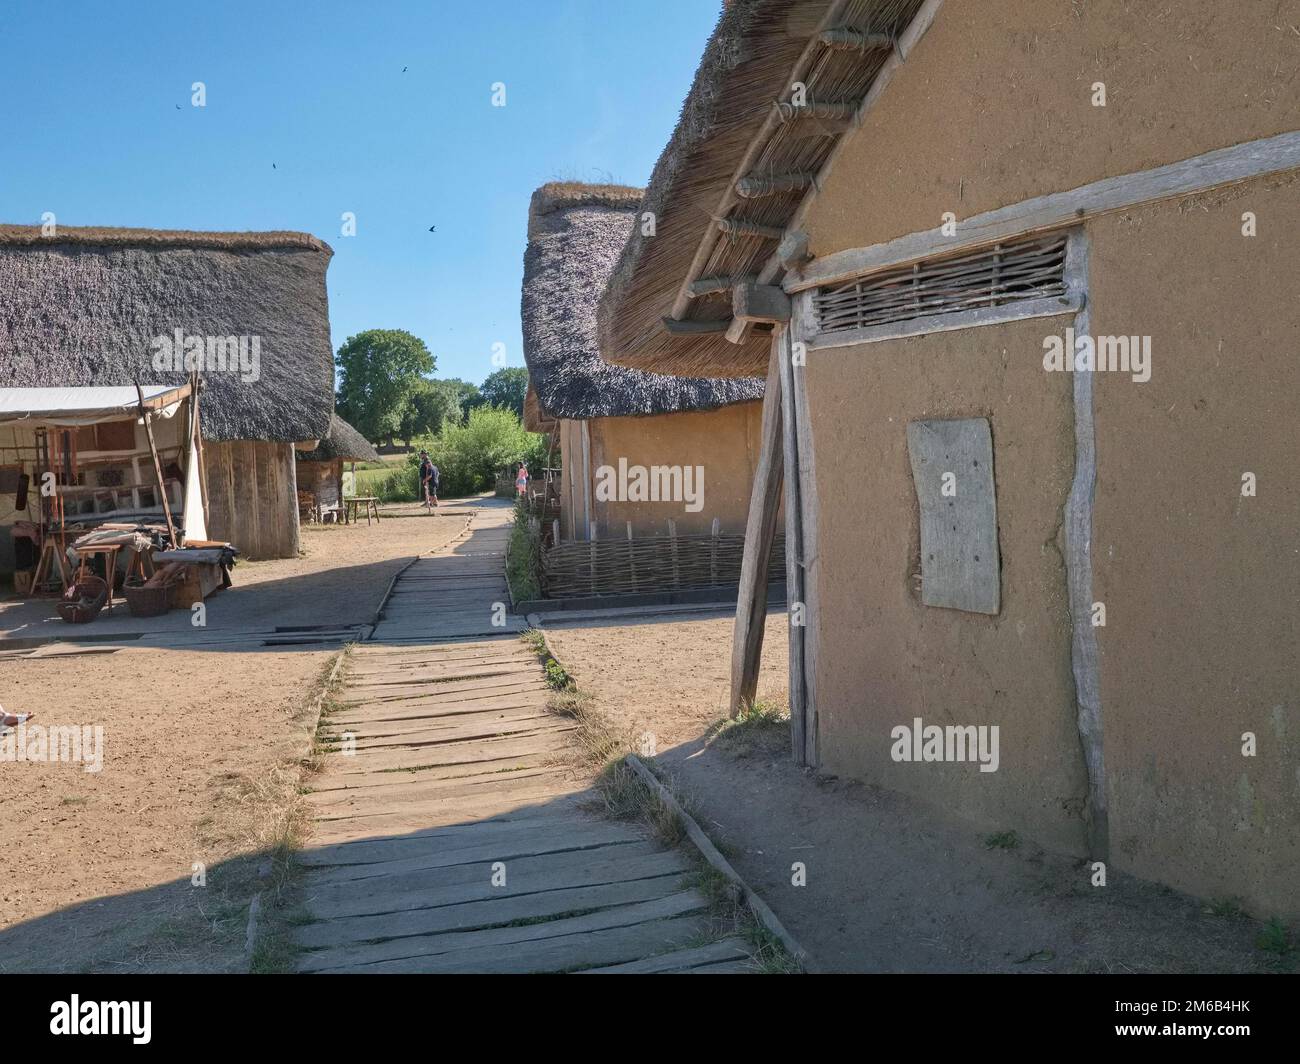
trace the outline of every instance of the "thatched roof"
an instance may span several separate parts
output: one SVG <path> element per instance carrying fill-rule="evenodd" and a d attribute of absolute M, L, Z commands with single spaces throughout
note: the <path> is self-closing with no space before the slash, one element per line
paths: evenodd
<path fill-rule="evenodd" d="M 682 313 L 673 315 L 684 285 L 703 278 L 753 278 L 771 258 L 778 244 L 772 236 L 720 233 L 717 220 L 758 225 L 780 234 L 806 195 L 799 189 L 745 199 L 736 194 L 734 183 L 743 164 L 749 168 L 739 176 L 819 172 L 843 130 L 843 124 L 808 120 L 780 122 L 774 103 L 789 100 L 793 82 L 802 81 L 815 103 L 857 106 L 890 54 L 889 49 L 843 50 L 818 41 L 821 30 L 843 28 L 897 38 L 919 9 L 923 0 L 735 0 L 725 9 L 707 45 L 675 131 L 654 169 L 641 209 L 656 215 L 655 235 L 632 232 L 603 297 L 599 312 L 601 344 L 607 358 L 622 365 L 674 373 L 755 374 L 765 370 L 770 347 L 768 332 L 753 330 L 743 344 L 730 343 L 722 330 L 693 334 L 668 333 L 662 321 L 727 322 L 732 314 L 729 290 L 692 298 Z M 757 142 L 760 149 L 747 160 L 747 151 Z M 703 247 L 704 261 L 692 267 Z"/>
<path fill-rule="evenodd" d="M 529 239 L 524 261 L 522 312 L 525 359 L 542 416 L 581 419 L 606 416 L 646 415 L 713 408 L 763 397 L 763 380 L 686 378 L 638 371 L 612 365 L 602 358 L 596 335 L 596 305 L 601 291 L 634 223 L 641 190 L 612 186 L 586 186 L 571 184 L 542 186 L 532 197 L 528 225 Z"/>
<path fill-rule="evenodd" d="M 543 411 L 537 396 L 535 387 L 530 375 L 527 386 L 523 411 L 523 425 L 529 431 L 537 433 L 548 433 L 554 430 L 556 426 L 556 420 Z"/>
<path fill-rule="evenodd" d="M 331 416 L 329 430 L 314 450 L 296 454 L 299 461 L 325 462 L 341 459 L 347 461 L 378 461 L 380 456 L 373 446 L 351 425 L 335 413 Z"/>
<path fill-rule="evenodd" d="M 258 379 L 244 381 L 238 372 L 211 369 L 203 374 L 201 414 L 205 438 L 216 440 L 241 439 L 289 442 L 323 437 L 330 427 L 334 380 L 325 275 L 332 250 L 320 240 L 303 233 L 204 233 L 181 231 L 60 227 L 54 236 L 42 236 L 40 227 L 0 226 L 0 382 L 23 387 L 184 383 L 186 372 L 155 368 L 155 337 L 249 337 L 245 348 L 251 357 L 253 336 L 258 338 Z"/>

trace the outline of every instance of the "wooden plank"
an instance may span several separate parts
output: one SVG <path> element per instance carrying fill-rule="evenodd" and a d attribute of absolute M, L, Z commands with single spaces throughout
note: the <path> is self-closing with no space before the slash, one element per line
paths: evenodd
<path fill-rule="evenodd" d="M 851 249 L 815 259 L 801 270 L 788 275 L 782 285 L 789 293 L 846 280 L 869 272 L 951 252 L 973 249 L 1013 237 L 1057 228 L 1148 203 L 1185 196 L 1300 167 L 1300 130 L 1219 149 L 1156 168 L 1103 179 L 1066 191 L 1037 197 L 958 221 L 954 234 L 946 236 L 942 227 L 912 234 L 866 248 Z"/>
<path fill-rule="evenodd" d="M 571 747 L 572 742 L 564 731 L 521 737 L 458 743 L 417 749 L 373 752 L 361 751 L 351 756 L 339 756 L 331 777 L 362 774 L 375 776 L 401 770 L 422 772 L 491 763 L 504 767 L 525 763 L 534 764 L 544 755 L 554 758 L 557 753 Z"/>
<path fill-rule="evenodd" d="M 744 706 L 752 706 L 756 691 L 766 615 L 768 562 L 776 527 L 782 489 L 781 428 L 781 378 L 778 339 L 774 337 L 763 404 L 759 452 L 748 516 L 733 639 L 729 716 L 735 720 Z"/>
<path fill-rule="evenodd" d="M 448 953 L 404 958 L 332 969 L 341 973 L 351 972 L 372 974 L 401 973 L 520 974 L 569 971 L 631 959 L 684 945 L 708 931 L 708 918 L 690 915 L 673 919 L 657 920 L 524 942 L 514 942 L 458 950 Z"/>
<path fill-rule="evenodd" d="M 540 764 L 502 774 L 493 766 L 471 767 L 462 773 L 392 773 L 392 783 L 341 779 L 331 776 L 321 777 L 304 797 L 316 811 L 316 817 L 354 815 L 345 811 L 345 807 L 362 802 L 372 805 L 382 804 L 386 798 L 409 802 L 412 808 L 422 808 L 427 812 L 435 811 L 438 801 L 449 807 L 459 798 L 479 794 L 490 784 L 504 796 L 512 789 L 526 790 L 545 785 L 565 786 L 570 793 L 576 789 L 560 767 Z M 422 806 L 420 799 L 427 799 L 429 804 Z"/>
<path fill-rule="evenodd" d="M 444 698 L 435 697 L 387 700 L 370 703 L 355 703 L 331 713 L 326 719 L 325 726 L 332 729 L 348 725 L 395 725 L 419 721 L 444 720 L 450 725 L 459 717 L 468 717 L 495 712 L 507 713 L 543 711 L 549 700 L 549 689 L 543 684 L 533 688 L 492 689 L 486 694 L 477 698 L 465 693 L 466 697 Z"/>
<path fill-rule="evenodd" d="M 480 740 L 489 740 L 508 736 L 521 738 L 532 735 L 568 732 L 574 730 L 574 724 L 552 714 L 541 714 L 520 720 L 508 721 L 492 720 L 464 725 L 457 728 L 436 727 L 407 731 L 394 735 L 371 735 L 354 732 L 332 733 L 336 742 L 348 741 L 343 736 L 350 734 L 356 751 L 373 751 L 391 749 L 421 749 L 426 747 Z"/>
<path fill-rule="evenodd" d="M 1093 586 L 1091 556 L 1093 502 L 1096 479 L 1096 445 L 1093 403 L 1093 372 L 1073 372 L 1072 395 L 1075 442 L 1075 473 L 1064 511 L 1064 558 L 1072 628 L 1071 657 L 1076 693 L 1077 723 L 1088 776 L 1087 823 L 1089 853 L 1095 860 L 1107 860 L 1109 852 L 1108 808 L 1100 686 L 1099 655 L 1095 628 L 1092 623 Z M 1074 245 L 1070 268 L 1087 284 L 1089 251 L 1086 233 L 1073 234 Z M 1076 335 L 1091 335 L 1090 306 L 1085 302 L 1074 323 Z"/>
<path fill-rule="evenodd" d="M 797 427 L 795 404 L 792 329 L 783 329 L 778 340 L 782 388 L 783 473 L 785 496 L 785 513 L 786 589 L 788 628 L 788 696 L 791 726 L 792 754 L 796 764 L 805 764 L 806 734 L 806 710 L 803 643 L 806 626 L 804 614 L 804 578 Z"/>
<path fill-rule="evenodd" d="M 651 878 L 501 897 L 493 897 L 457 904 L 357 917 L 347 917 L 305 925 L 295 930 L 293 939 L 301 948 L 338 947 L 346 944 L 490 927 L 520 920 L 533 920 L 586 910 L 620 906 L 665 898 L 681 890 L 682 876 L 672 873 Z"/>
<path fill-rule="evenodd" d="M 925 605 L 996 615 L 1000 608 L 1000 568 L 991 430 L 987 418 L 912 421 L 906 427 L 909 456 L 919 508 L 922 585 L 922 601 Z"/>
<path fill-rule="evenodd" d="M 387 739 L 401 740 L 403 736 L 411 736 L 417 744 L 427 735 L 432 736 L 442 733 L 446 738 L 453 739 L 462 737 L 451 733 L 461 728 L 471 726 L 483 728 L 495 723 L 505 728 L 519 727 L 525 730 L 563 719 L 540 705 L 510 709 L 496 709 L 478 713 L 459 714 L 449 717 L 441 714 L 427 717 L 396 721 L 366 721 L 340 722 L 332 719 L 322 722 L 318 732 L 324 737 L 337 741 L 349 732 L 358 743 Z"/>
<path fill-rule="evenodd" d="M 359 840 L 442 830 L 464 830 L 581 815 L 584 798 L 581 792 L 570 792 L 556 797 L 542 805 L 516 803 L 498 812 L 490 813 L 476 810 L 463 819 L 428 816 L 427 809 L 436 807 L 441 813 L 448 808 L 447 804 L 438 805 L 427 800 L 413 802 L 394 813 L 360 815 L 324 820 L 317 819 L 311 826 L 310 845 L 329 845 Z M 502 796 L 501 791 L 493 790 L 498 801 Z"/>
<path fill-rule="evenodd" d="M 728 937 L 703 946 L 674 951 L 621 964 L 585 970 L 582 974 L 649 974 L 689 968 L 694 966 L 748 959 L 750 955 L 741 938 Z"/>
<path fill-rule="evenodd" d="M 568 852 L 621 843 L 644 841 L 642 834 L 618 823 L 588 821 L 547 824 L 533 827 L 531 831 L 506 833 L 495 831 L 449 836 L 430 835 L 361 841 L 307 850 L 300 855 L 302 865 L 326 869 L 312 880 L 316 883 L 340 882 L 401 873 L 423 868 L 437 868 L 488 861 L 504 861 L 553 853 Z"/>
<path fill-rule="evenodd" d="M 798 458 L 801 552 L 803 563 L 802 586 L 805 620 L 802 641 L 805 727 L 804 731 L 805 749 L 802 764 L 813 768 L 819 764 L 816 687 L 819 631 L 818 593 L 820 574 L 818 537 L 819 513 L 812 430 L 805 375 L 807 356 L 805 351 L 805 357 L 793 366 L 794 402 Z M 795 299 L 791 328 L 792 342 L 803 339 L 811 293 L 803 293 Z"/>
<path fill-rule="evenodd" d="M 613 928 L 620 928 L 682 916 L 706 908 L 708 901 L 696 891 L 688 890 L 649 900 L 610 908 L 584 915 L 515 925 L 400 937 L 377 943 L 349 944 L 309 953 L 299 959 L 298 971 L 322 971 L 343 966 L 366 965 L 386 961 L 449 956 L 468 950 L 483 950 L 501 946 L 514 946 L 582 935 Z"/>
<path fill-rule="evenodd" d="M 586 887 L 685 873 L 690 866 L 680 854 L 647 842 L 518 859 L 510 863 L 504 886 L 492 886 L 491 862 L 440 869 L 435 876 L 426 870 L 376 880 L 359 892 L 354 884 L 316 886 L 309 875 L 305 884 L 308 909 L 319 918 L 328 919 L 405 911 L 568 888 Z"/>

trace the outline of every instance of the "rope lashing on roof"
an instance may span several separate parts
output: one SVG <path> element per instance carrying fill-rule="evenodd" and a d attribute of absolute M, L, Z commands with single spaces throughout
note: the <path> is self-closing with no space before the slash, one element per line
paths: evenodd
<path fill-rule="evenodd" d="M 771 240 L 780 240 L 784 234 L 784 229 L 779 227 L 767 226 L 752 222 L 729 218 L 717 218 L 715 223 L 720 231 L 732 239 L 744 236 L 754 236 Z"/>
<path fill-rule="evenodd" d="M 814 183 L 815 175 L 809 172 L 797 171 L 792 172 L 762 175 L 752 174 L 738 180 L 735 187 L 736 193 L 741 197 L 747 199 L 761 198 L 791 191 L 802 191 Z"/>
<path fill-rule="evenodd" d="M 839 51 L 866 51 L 892 50 L 896 44 L 891 34 L 869 33 L 846 27 L 830 29 L 822 32 L 819 37 L 822 44 L 831 49 Z"/>
<path fill-rule="evenodd" d="M 693 299 L 712 294 L 731 291 L 737 283 L 754 282 L 755 277 L 751 275 L 736 276 L 724 275 L 718 276 L 704 277 L 690 283 L 687 287 L 687 295 Z"/>
<path fill-rule="evenodd" d="M 859 105 L 855 103 L 834 103 L 815 101 L 808 101 L 802 104 L 796 104 L 783 100 L 778 100 L 773 103 L 782 124 L 799 120 L 816 119 L 838 121 L 851 121 L 855 116 Z"/>

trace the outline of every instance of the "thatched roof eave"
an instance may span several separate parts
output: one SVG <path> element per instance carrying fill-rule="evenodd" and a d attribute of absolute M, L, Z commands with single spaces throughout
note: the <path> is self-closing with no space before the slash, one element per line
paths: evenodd
<path fill-rule="evenodd" d="M 791 84 L 805 83 L 810 101 L 856 112 L 876 76 L 891 57 L 890 42 L 897 42 L 925 0 L 735 0 L 725 9 L 707 45 L 675 131 L 654 169 L 641 209 L 657 220 L 654 234 L 632 231 L 599 305 L 599 335 L 607 359 L 631 368 L 674 374 L 756 375 L 765 371 L 770 349 L 767 334 L 754 330 L 739 344 L 727 340 L 724 327 L 698 332 L 702 322 L 723 326 L 731 317 L 728 287 L 689 299 L 685 286 L 704 278 L 750 279 L 771 268 L 778 238 L 816 187 L 816 180 L 847 126 L 842 119 L 810 130 L 803 118 L 778 115 L 777 102 L 789 103 Z M 859 50 L 834 45 L 820 35 L 845 28 L 879 42 Z M 800 177 L 803 186 L 738 191 L 739 179 L 757 177 L 759 186 L 775 175 Z M 668 331 L 665 320 L 696 326 L 696 331 Z"/>
<path fill-rule="evenodd" d="M 525 253 L 521 311 L 525 355 L 539 416 L 582 420 L 596 417 L 640 416 L 711 409 L 762 398 L 764 380 L 746 379 L 721 380 L 648 373 L 613 365 L 603 358 L 596 334 L 596 303 L 636 216 L 640 190 L 628 190 L 623 206 L 610 206 L 606 192 L 589 200 L 570 189 L 560 207 L 546 185 L 535 193 L 529 219 L 530 239 Z"/>

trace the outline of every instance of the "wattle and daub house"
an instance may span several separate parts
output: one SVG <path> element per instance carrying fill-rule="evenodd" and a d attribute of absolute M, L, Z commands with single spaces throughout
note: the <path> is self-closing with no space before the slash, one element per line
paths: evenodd
<path fill-rule="evenodd" d="M 1295 915 L 1300 904 L 1300 738 L 1294 589 L 1300 304 L 1289 281 L 1300 274 L 1300 102 L 1295 29 L 1270 6 L 1191 0 L 1156 11 L 1120 0 L 736 0 L 725 9 L 640 209 L 656 215 L 655 235 L 633 229 L 600 305 L 600 349 L 611 361 L 650 373 L 745 377 L 766 371 L 765 417 L 781 426 L 773 462 L 760 461 L 750 528 L 758 530 L 783 482 L 791 609 L 791 709 L 797 759 L 938 801 L 983 824 L 1205 895 L 1238 895 L 1259 912 Z M 762 622 L 742 589 L 736 643 L 751 646 Z M 733 698 L 752 697 L 752 654 L 737 653 Z M 751 535 L 746 548 L 764 554 L 768 537 Z"/>

